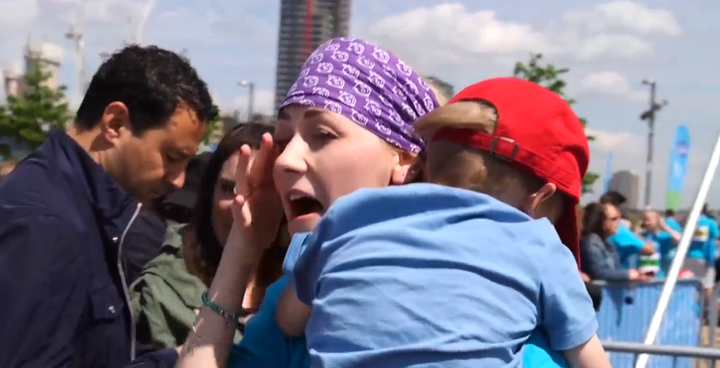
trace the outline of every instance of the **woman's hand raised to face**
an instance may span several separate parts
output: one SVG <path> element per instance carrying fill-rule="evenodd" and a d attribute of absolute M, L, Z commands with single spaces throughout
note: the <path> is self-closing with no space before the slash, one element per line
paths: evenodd
<path fill-rule="evenodd" d="M 241 231 L 247 242 L 254 248 L 263 249 L 270 245 L 277 235 L 282 217 L 282 206 L 272 178 L 272 169 L 278 154 L 274 146 L 272 136 L 267 133 L 263 135 L 260 148 L 251 160 L 252 151 L 249 146 L 243 145 L 240 150 L 235 180 L 235 200 L 232 206 L 232 212 L 234 220 L 233 231 Z"/>

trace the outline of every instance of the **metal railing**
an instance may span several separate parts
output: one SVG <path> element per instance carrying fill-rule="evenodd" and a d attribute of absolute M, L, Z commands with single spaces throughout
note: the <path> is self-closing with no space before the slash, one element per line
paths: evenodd
<path fill-rule="evenodd" d="M 677 252 L 672 263 L 656 309 L 651 321 L 645 338 L 643 343 L 647 349 L 654 344 L 660 331 L 661 326 L 674 289 L 676 284 L 699 219 L 713 180 L 715 172 L 720 162 L 720 135 L 719 135 L 708 164 L 695 200 L 679 243 Z M 641 352 L 637 358 L 635 368 L 646 368 L 649 357 L 648 353 Z"/>
<path fill-rule="evenodd" d="M 675 368 L 680 366 L 678 358 L 693 358 L 703 360 L 707 360 L 708 363 L 707 368 L 715 367 L 716 361 L 720 360 L 720 349 L 709 347 L 675 346 L 653 345 L 648 345 L 643 343 L 613 342 L 605 341 L 603 345 L 606 351 L 612 353 L 627 353 L 636 355 L 636 361 L 639 360 L 639 356 L 647 356 L 651 355 L 656 356 L 665 356 L 673 358 L 671 367 Z M 623 367 L 614 367 L 617 368 L 625 368 Z"/>

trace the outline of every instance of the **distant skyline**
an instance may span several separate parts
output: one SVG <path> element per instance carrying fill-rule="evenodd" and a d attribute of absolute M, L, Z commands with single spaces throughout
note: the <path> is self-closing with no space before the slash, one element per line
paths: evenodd
<path fill-rule="evenodd" d="M 720 128 L 720 75 L 716 72 L 717 48 L 713 47 L 720 29 L 720 3 L 698 1 L 680 2 L 667 0 L 639 1 L 551 0 L 543 2 L 520 0 L 494 2 L 422 0 L 402 1 L 358 0 L 353 3 L 350 35 L 376 42 L 394 52 L 423 75 L 433 75 L 455 86 L 456 91 L 483 78 L 510 75 L 515 61 L 526 60 L 530 52 L 543 52 L 546 60 L 571 69 L 567 77 L 569 95 L 578 101 L 574 108 L 578 115 L 588 119 L 588 132 L 597 138 L 591 145 L 591 170 L 604 175 L 608 153 L 615 152 L 614 169 L 644 172 L 647 126 L 638 117 L 647 107 L 648 91 L 640 82 L 644 79 L 657 79 L 659 99 L 667 99 L 669 104 L 658 116 L 655 143 L 655 159 L 652 204 L 659 209 L 664 205 L 671 145 L 677 124 L 687 125 L 693 140 L 682 207 L 690 206 Z M 222 110 L 246 112 L 247 89 L 237 85 L 240 80 L 254 81 L 256 88 L 256 112 L 271 112 L 274 96 L 279 14 L 279 1 L 257 0 L 214 0 L 203 2 L 184 0 L 158 0 L 144 27 L 143 41 L 180 52 L 183 48 L 210 86 Z M 77 7 L 74 0 L 0 0 L 0 64 L 21 58 L 22 46 L 30 33 L 66 48 L 61 78 L 72 94 L 77 84 L 71 43 L 63 38 Z M 87 48 L 87 69 L 90 76 L 100 63 L 99 54 L 119 48 L 131 35 L 127 18 L 142 11 L 145 0 L 84 0 L 84 26 Z M 715 180 L 708 200 L 712 207 L 720 207 L 720 180 Z M 602 177 L 593 188 L 598 192 L 602 190 Z M 584 202 L 596 198 L 600 193 L 584 196 Z"/>

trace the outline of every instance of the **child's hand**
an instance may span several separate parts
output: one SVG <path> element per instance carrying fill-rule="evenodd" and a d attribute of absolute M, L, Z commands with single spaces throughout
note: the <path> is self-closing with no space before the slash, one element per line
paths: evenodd
<path fill-rule="evenodd" d="M 582 272 L 580 273 L 582 280 L 583 278 L 583 281 L 587 282 L 591 282 L 591 279 L 586 273 Z"/>

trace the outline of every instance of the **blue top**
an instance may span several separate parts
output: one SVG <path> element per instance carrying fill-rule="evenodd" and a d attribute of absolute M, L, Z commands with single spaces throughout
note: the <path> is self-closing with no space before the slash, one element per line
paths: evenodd
<path fill-rule="evenodd" d="M 489 196 L 471 191 L 430 184 L 414 184 L 378 189 L 361 189 L 336 201 L 317 226 L 295 266 L 294 275 L 299 299 L 312 307 L 313 311 L 305 330 L 312 367 L 460 367 L 517 367 L 522 361 L 522 346 L 539 325 L 547 332 L 550 346 L 556 350 L 568 350 L 585 343 L 596 333 L 598 325 L 592 303 L 570 251 L 560 240 L 552 224 L 546 218 L 534 220 L 522 212 Z"/>
<path fill-rule="evenodd" d="M 666 231 L 657 231 L 655 232 L 644 232 L 643 235 L 648 241 L 652 242 L 655 247 L 656 252 L 658 252 L 660 256 L 660 271 L 655 277 L 660 278 L 664 277 L 668 272 L 677 249 L 677 244 L 674 242 L 670 233 Z"/>
<path fill-rule="evenodd" d="M 232 348 L 227 367 L 232 368 L 307 368 L 311 365 L 304 337 L 293 338 L 285 336 L 277 324 L 275 318 L 276 304 L 283 290 L 287 284 L 287 279 L 283 277 L 268 288 L 259 312 L 246 325 L 243 340 Z M 569 368 L 561 354 L 550 349 L 545 334 L 536 331 L 530 338 L 525 346 L 523 354 L 523 368 Z M 374 323 L 371 319 L 366 323 Z"/>
<path fill-rule="evenodd" d="M 645 241 L 639 237 L 630 229 L 624 225 L 620 225 L 615 233 L 606 239 L 607 243 L 614 247 L 619 256 L 621 266 L 626 269 L 637 268 L 638 264 L 638 256 L 641 250 L 645 246 Z"/>
<path fill-rule="evenodd" d="M 682 234 L 683 228 L 678 221 L 671 217 L 668 217 L 664 218 L 665 223 L 672 229 Z"/>
<path fill-rule="evenodd" d="M 713 264 L 717 251 L 716 239 L 717 240 L 720 233 L 717 222 L 711 218 L 704 215 L 701 215 L 699 219 L 688 251 L 687 258 L 704 260 L 709 264 Z"/>

